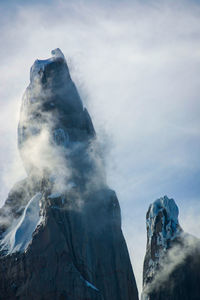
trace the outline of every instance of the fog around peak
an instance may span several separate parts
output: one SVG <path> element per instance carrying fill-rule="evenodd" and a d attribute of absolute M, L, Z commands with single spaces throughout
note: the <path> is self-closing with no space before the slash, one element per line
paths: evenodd
<path fill-rule="evenodd" d="M 64 1 L 47 1 L 40 3 L 28 4 L 20 0 L 17 6 L 12 0 L 3 4 L 0 16 L 0 31 L 2 42 L 1 53 L 0 92 L 1 114 L 0 125 L 1 151 L 0 160 L 1 204 L 5 201 L 7 193 L 16 181 L 26 177 L 17 148 L 17 126 L 22 95 L 29 82 L 29 70 L 35 59 L 46 59 L 52 49 L 60 48 L 64 54 L 73 79 L 84 103 L 87 107 L 92 118 L 97 135 L 103 146 L 107 155 L 106 164 L 109 185 L 116 191 L 121 205 L 123 226 L 132 260 L 134 270 L 140 289 L 142 276 L 142 263 L 144 256 L 146 240 L 145 215 L 150 204 L 156 199 L 166 194 L 174 199 L 179 207 L 180 215 L 179 219 L 181 228 L 199 237 L 200 194 L 199 185 L 200 120 L 199 122 L 200 30 L 199 18 L 200 8 L 198 1 L 148 1 L 144 2 L 112 1 L 99 3 L 88 1 L 84 3 L 78 0 L 69 5 Z"/>

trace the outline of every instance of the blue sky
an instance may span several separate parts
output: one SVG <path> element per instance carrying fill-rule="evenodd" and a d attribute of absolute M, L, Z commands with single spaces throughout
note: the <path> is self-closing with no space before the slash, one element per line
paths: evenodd
<path fill-rule="evenodd" d="M 0 121 L 0 165 L 1 203 L 3 203 L 9 190 L 15 182 L 25 176 L 17 149 L 16 135 L 19 110 L 22 95 L 29 81 L 29 69 L 36 58 L 48 58 L 52 49 L 60 47 L 65 55 L 73 78 L 92 117 L 97 133 L 103 145 L 107 162 L 107 173 L 109 185 L 116 191 L 122 208 L 123 226 L 139 288 L 141 288 L 142 266 L 146 242 L 145 217 L 149 204 L 159 197 L 165 194 L 175 199 L 180 211 L 180 222 L 185 230 L 200 237 L 200 166 L 199 162 L 200 144 L 200 35 L 200 1 L 75 1 L 71 4 L 67 1 L 26 1 L 9 1 L 0 1 L 1 8 L 0 15 L 1 58 L 0 87 L 1 116 Z"/>

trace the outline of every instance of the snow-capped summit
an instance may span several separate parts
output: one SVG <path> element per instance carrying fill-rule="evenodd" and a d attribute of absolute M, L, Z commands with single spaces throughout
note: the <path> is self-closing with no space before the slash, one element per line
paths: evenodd
<path fill-rule="evenodd" d="M 52 57 L 48 58 L 49 59 L 40 60 L 38 59 L 36 60 L 31 68 L 30 75 L 30 81 L 33 82 L 37 80 L 38 83 L 39 81 L 39 79 L 42 78 L 42 74 L 47 66 L 48 65 L 53 63 L 57 61 L 57 62 L 61 61 L 65 62 L 65 67 L 66 65 L 66 63 L 65 58 L 62 52 L 59 48 L 52 50 L 51 53 Z"/>
<path fill-rule="evenodd" d="M 183 231 L 179 224 L 178 216 L 179 212 L 178 208 L 174 200 L 164 196 L 153 202 L 149 207 L 146 217 L 147 239 L 146 255 L 145 255 L 143 271 L 143 287 L 142 300 L 184 300 L 193 299 L 197 300 L 200 292 L 199 288 L 200 276 L 199 268 L 200 264 L 200 241 Z"/>
<path fill-rule="evenodd" d="M 83 104 L 76 87 L 71 78 L 67 64 L 61 51 L 57 49 L 52 51 L 52 57 L 46 60 L 36 60 L 31 69 L 30 83 L 25 92 L 22 102 L 18 132 L 18 146 L 27 174 L 27 178 L 15 185 L 9 194 L 4 206 L 0 211 L 1 221 L 6 218 L 6 224 L 0 224 L 0 299 L 15 300 L 35 299 L 40 300 L 112 300 L 138 300 L 137 288 L 126 244 L 121 229 L 121 214 L 116 193 L 108 188 L 105 178 L 105 170 L 101 152 L 90 116 Z"/>
<path fill-rule="evenodd" d="M 165 196 L 158 199 L 151 204 L 148 211 L 149 212 L 148 217 L 149 218 L 151 219 L 157 216 L 159 212 L 159 211 L 164 210 L 166 211 L 167 215 L 168 218 L 172 220 L 175 224 L 178 224 L 178 216 L 179 212 L 178 207 L 175 202 L 174 199 L 169 199 L 165 194 Z"/>
<path fill-rule="evenodd" d="M 167 250 L 170 246 L 173 240 L 181 234 L 182 230 L 179 224 L 178 217 L 178 208 L 174 200 L 164 196 L 154 201 L 149 207 L 148 211 L 146 215 L 147 241 L 147 247 L 145 259 L 144 264 L 145 273 L 144 274 L 144 286 L 151 282 L 156 273 L 159 266 L 160 262 L 164 257 Z"/>
<path fill-rule="evenodd" d="M 149 247 L 152 241 L 153 234 L 157 233 L 158 237 L 157 240 L 157 245 L 159 246 L 162 244 L 163 247 L 167 248 L 168 242 L 168 240 L 171 240 L 181 232 L 181 229 L 179 225 L 178 217 L 179 211 L 174 199 L 170 199 L 166 196 L 165 196 L 158 199 L 151 204 L 148 210 L 146 218 L 146 221 L 148 240 Z"/>
<path fill-rule="evenodd" d="M 53 50 L 52 49 L 51 53 L 54 58 L 63 58 L 61 59 L 65 60 L 64 54 L 62 52 L 59 48 L 57 48 Z"/>
<path fill-rule="evenodd" d="M 52 175 L 55 168 L 60 169 L 65 165 L 72 164 L 71 169 L 76 169 L 76 173 L 79 166 L 91 164 L 84 154 L 95 142 L 95 131 L 89 114 L 87 110 L 84 106 L 74 83 L 70 76 L 66 61 L 60 49 L 56 49 L 52 51 L 53 57 L 46 60 L 36 60 L 31 68 L 30 75 L 30 83 L 26 90 L 22 100 L 18 130 L 18 144 L 20 152 L 26 171 L 38 177 L 45 172 Z M 80 166 L 78 175 L 80 175 L 82 171 Z M 93 153 L 98 156 L 95 150 L 93 146 Z M 88 165 L 87 169 L 91 168 Z"/>

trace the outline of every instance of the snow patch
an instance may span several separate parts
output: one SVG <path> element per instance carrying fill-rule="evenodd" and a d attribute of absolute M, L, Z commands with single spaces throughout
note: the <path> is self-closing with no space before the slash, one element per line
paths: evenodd
<path fill-rule="evenodd" d="M 92 284 L 85 279 L 84 279 L 82 275 L 80 275 L 80 279 L 84 281 L 87 286 L 88 287 L 93 289 L 97 291 L 99 291 L 99 289 L 98 289 Z"/>
<path fill-rule="evenodd" d="M 99 291 L 96 287 L 86 280 L 85 281 L 85 282 L 87 286 L 88 287 L 89 287 L 97 291 Z"/>
<path fill-rule="evenodd" d="M 62 196 L 61 193 L 53 193 L 47 197 L 50 199 L 53 199 L 58 198 Z"/>
<path fill-rule="evenodd" d="M 43 217 L 39 215 L 40 209 L 39 203 L 42 197 L 42 193 L 37 193 L 27 204 L 21 217 L 15 221 L 11 227 L 7 229 L 7 230 L 4 234 L 0 244 L 2 250 L 6 251 L 8 255 L 9 254 L 16 252 L 24 252 L 28 246 L 32 239 L 32 235 L 36 228 L 41 222 L 43 218 Z"/>

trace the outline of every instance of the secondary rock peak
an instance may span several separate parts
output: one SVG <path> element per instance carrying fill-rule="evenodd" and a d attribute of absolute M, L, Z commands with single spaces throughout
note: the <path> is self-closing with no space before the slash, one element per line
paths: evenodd
<path fill-rule="evenodd" d="M 178 224 L 178 216 L 179 212 L 178 207 L 175 202 L 174 199 L 169 199 L 165 194 L 165 196 L 160 198 L 156 200 L 151 204 L 147 213 L 147 219 L 149 220 L 154 218 L 161 212 L 165 211 L 166 217 L 171 220 L 176 224 Z"/>
<path fill-rule="evenodd" d="M 58 48 L 57 48 L 53 50 L 52 49 L 51 53 L 54 58 L 60 58 L 65 59 L 64 55 L 60 49 Z"/>

